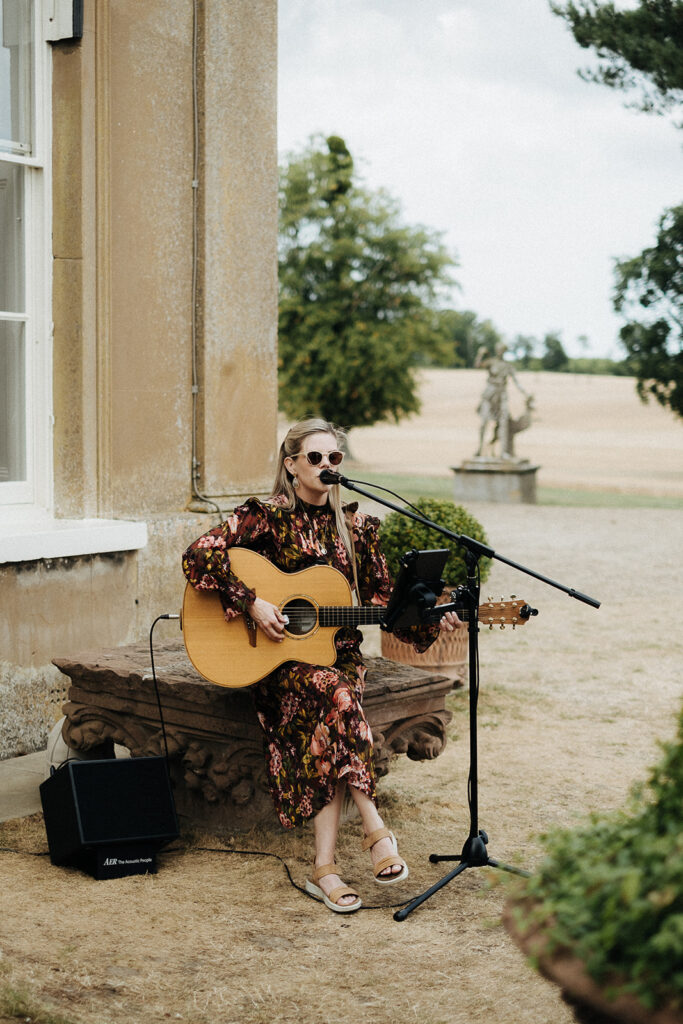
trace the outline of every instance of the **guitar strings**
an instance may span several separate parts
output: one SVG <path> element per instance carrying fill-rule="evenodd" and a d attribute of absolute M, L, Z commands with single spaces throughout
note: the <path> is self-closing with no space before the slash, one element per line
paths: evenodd
<path fill-rule="evenodd" d="M 382 607 L 364 609 L 351 606 L 326 606 L 317 608 L 311 604 L 310 609 L 295 609 L 289 610 L 286 604 L 280 608 L 287 616 L 290 622 L 304 623 L 310 620 L 319 621 L 337 618 L 342 620 L 343 624 L 357 622 L 361 624 L 379 624 L 386 610 Z M 518 616 L 489 614 L 480 610 L 479 619 L 483 622 L 494 621 L 515 622 Z M 458 614 L 462 621 L 467 621 L 469 617 L 466 609 L 459 609 Z M 519 620 L 523 619 L 520 609 Z"/>

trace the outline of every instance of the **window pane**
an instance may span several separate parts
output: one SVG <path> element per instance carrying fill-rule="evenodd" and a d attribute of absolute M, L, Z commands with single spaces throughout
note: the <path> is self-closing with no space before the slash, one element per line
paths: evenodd
<path fill-rule="evenodd" d="M 32 152 L 32 139 L 32 19 L 33 3 L 29 0 L 0 0 L 0 149 L 20 154 Z"/>
<path fill-rule="evenodd" d="M 0 311 L 20 313 L 25 312 L 24 265 L 24 218 L 23 187 L 25 170 L 21 165 L 0 161 Z"/>
<path fill-rule="evenodd" d="M 20 322 L 0 321 L 0 483 L 10 481 L 22 481 L 26 479 L 26 378 L 24 324 Z"/>

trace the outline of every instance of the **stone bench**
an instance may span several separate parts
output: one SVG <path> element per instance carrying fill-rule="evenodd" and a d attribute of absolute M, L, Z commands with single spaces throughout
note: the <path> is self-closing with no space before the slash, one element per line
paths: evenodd
<path fill-rule="evenodd" d="M 227 689 L 204 680 L 189 662 L 181 639 L 155 644 L 154 659 L 168 747 L 171 776 L 178 814 L 203 827 L 239 830 L 276 821 L 265 775 L 262 734 L 255 714 L 249 689 Z M 145 643 L 81 655 L 76 659 L 55 659 L 54 664 L 71 679 L 62 733 L 66 746 L 92 757 L 113 757 L 115 743 L 128 749 L 133 757 L 155 755 L 165 752 L 158 707 L 152 679 L 149 647 Z M 453 682 L 446 677 L 380 658 L 369 658 L 364 707 L 374 735 L 378 776 L 387 775 L 393 755 L 404 754 L 415 761 L 438 757 L 446 744 L 446 727 L 452 716 L 444 704 Z"/>

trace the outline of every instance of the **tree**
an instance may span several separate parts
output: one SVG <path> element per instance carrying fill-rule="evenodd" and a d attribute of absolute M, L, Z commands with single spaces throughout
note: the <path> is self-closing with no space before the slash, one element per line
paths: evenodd
<path fill-rule="evenodd" d="M 559 372 L 567 371 L 569 366 L 569 359 L 562 344 L 561 335 L 557 332 L 550 332 L 545 335 L 543 342 L 544 350 L 540 360 L 541 369 L 548 371 Z"/>
<path fill-rule="evenodd" d="M 640 0 L 632 10 L 617 10 L 614 3 L 597 0 L 563 3 L 551 2 L 551 9 L 568 22 L 577 41 L 583 48 L 594 47 L 602 63 L 596 72 L 584 72 L 584 77 L 623 90 L 641 89 L 640 110 L 659 113 L 674 111 L 683 101 L 683 0 Z M 661 219 L 656 244 L 632 259 L 617 262 L 614 305 L 617 312 L 627 313 L 638 307 L 648 313 L 644 320 L 629 320 L 620 331 L 620 338 L 628 354 L 626 362 L 637 376 L 637 391 L 644 401 L 651 395 L 678 415 L 683 415 L 683 206 L 666 210 Z"/>
<path fill-rule="evenodd" d="M 618 10 L 614 3 L 597 0 L 580 0 L 563 4 L 551 1 L 551 9 L 568 23 L 576 40 L 582 48 L 594 48 L 601 62 L 597 70 L 585 70 L 580 73 L 583 78 L 629 92 L 640 91 L 638 109 L 650 112 L 665 113 L 677 108 L 683 98 L 683 0 L 640 0 L 634 9 Z"/>
<path fill-rule="evenodd" d="M 511 354 L 518 368 L 523 369 L 527 369 L 534 368 L 534 354 L 539 342 L 534 336 L 521 335 L 517 335 L 509 346 Z"/>
<path fill-rule="evenodd" d="M 422 353 L 422 360 L 425 364 L 449 368 L 465 367 L 472 368 L 478 351 L 484 346 L 492 353 L 503 338 L 490 320 L 480 320 L 475 312 L 449 309 L 438 310 L 435 316 L 434 334 L 427 349 Z"/>
<path fill-rule="evenodd" d="M 628 354 L 627 363 L 638 379 L 637 390 L 643 401 L 651 394 L 661 404 L 683 417 L 683 204 L 666 211 L 660 220 L 656 244 L 632 259 L 616 263 L 615 309 L 624 313 L 638 310 L 641 319 L 630 319 L 620 331 L 620 338 Z"/>
<path fill-rule="evenodd" d="M 433 341 L 435 312 L 440 298 L 453 284 L 448 271 L 455 263 L 435 231 L 401 224 L 399 204 L 384 191 L 369 192 L 358 184 L 351 154 L 342 139 L 332 136 L 326 140 L 316 137 L 302 153 L 291 156 L 281 173 L 279 256 L 280 285 L 279 344 L 280 405 L 289 415 L 317 414 L 351 428 L 388 419 L 397 420 L 419 409 L 415 374 L 416 355 Z"/>

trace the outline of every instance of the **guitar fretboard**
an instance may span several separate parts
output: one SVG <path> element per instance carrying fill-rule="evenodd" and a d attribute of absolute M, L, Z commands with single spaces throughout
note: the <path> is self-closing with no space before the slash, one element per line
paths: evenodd
<path fill-rule="evenodd" d="M 318 609 L 320 627 L 336 627 L 380 624 L 383 619 L 386 609 L 378 606 L 323 606 Z"/>
<path fill-rule="evenodd" d="M 321 606 L 317 609 L 320 627 L 334 627 L 372 625 L 380 624 L 383 620 L 387 608 L 376 606 Z M 425 622 L 437 622 L 443 614 L 437 605 L 431 612 L 425 615 Z M 458 609 L 458 616 L 463 621 L 468 621 L 468 613 L 466 609 Z"/>

